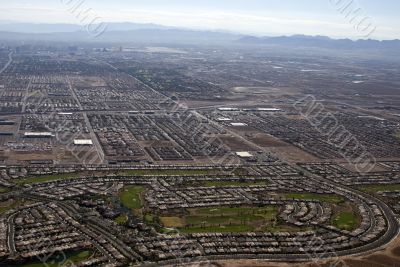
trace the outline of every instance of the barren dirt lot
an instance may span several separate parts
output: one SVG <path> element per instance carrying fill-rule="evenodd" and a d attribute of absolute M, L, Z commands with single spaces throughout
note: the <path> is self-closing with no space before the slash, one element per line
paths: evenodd
<path fill-rule="evenodd" d="M 231 149 L 235 151 L 251 151 L 256 150 L 256 148 L 248 145 L 241 140 L 235 137 L 227 136 L 222 136 L 218 138 L 227 146 Z"/>
<path fill-rule="evenodd" d="M 257 133 L 251 137 L 247 138 L 254 143 L 262 147 L 266 148 L 286 161 L 295 162 L 307 162 L 318 161 L 318 158 L 296 147 L 270 135 L 263 133 Z"/>

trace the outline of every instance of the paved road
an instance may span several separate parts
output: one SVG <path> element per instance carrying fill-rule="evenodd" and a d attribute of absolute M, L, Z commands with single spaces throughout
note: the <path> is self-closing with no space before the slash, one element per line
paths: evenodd
<path fill-rule="evenodd" d="M 14 236 L 15 238 L 14 219 L 17 214 L 18 213 L 13 213 L 15 214 L 10 215 L 7 220 L 8 227 L 7 228 L 7 244 L 10 255 L 10 258 L 12 258 L 16 256 L 17 252 L 16 250 Z"/>
<path fill-rule="evenodd" d="M 26 109 L 27 101 L 28 100 L 30 93 L 29 95 L 29 90 L 31 86 L 32 82 L 32 78 L 29 78 L 29 82 L 25 90 L 25 95 L 22 101 L 22 109 L 20 114 L 22 113 L 23 115 L 26 111 Z M 22 121 L 21 119 L 20 126 L 22 122 Z M 17 129 L 21 129 L 20 127 Z M 31 113 L 30 111 L 29 113 Z"/>
<path fill-rule="evenodd" d="M 10 52 L 9 55 L 9 60 L 4 67 L 0 70 L 0 74 L 2 74 L 8 67 L 12 62 L 13 61 L 12 54 L 13 56 L 13 52 Z"/>
<path fill-rule="evenodd" d="M 74 98 L 78 104 L 79 108 L 81 111 L 85 121 L 86 125 L 87 126 L 90 133 L 91 138 L 95 146 L 95 149 L 97 153 L 100 164 L 104 164 L 105 154 L 101 145 L 88 118 L 87 113 L 83 112 L 83 108 L 77 96 L 74 88 L 73 87 L 69 77 L 67 77 L 68 84 L 71 92 Z M 96 163 L 91 161 L 95 161 L 97 160 L 90 158 L 92 159 L 82 159 L 84 160 L 88 160 L 91 162 L 82 162 L 80 163 L 87 164 L 91 164 Z M 88 153 L 84 153 L 84 155 L 89 155 Z"/>

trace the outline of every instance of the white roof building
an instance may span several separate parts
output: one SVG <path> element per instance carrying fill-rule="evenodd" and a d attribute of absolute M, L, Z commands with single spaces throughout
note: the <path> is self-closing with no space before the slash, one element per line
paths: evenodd
<path fill-rule="evenodd" d="M 245 158 L 250 158 L 254 156 L 248 152 L 236 152 L 236 154 L 238 157 Z"/>
<path fill-rule="evenodd" d="M 93 145 L 93 141 L 89 139 L 75 139 L 74 141 L 74 145 L 80 145 L 89 146 Z"/>
<path fill-rule="evenodd" d="M 259 108 L 256 110 L 260 111 L 271 112 L 277 112 L 281 111 L 281 109 L 275 108 Z"/>
<path fill-rule="evenodd" d="M 53 137 L 54 135 L 50 132 L 25 132 L 24 135 L 26 137 Z"/>
<path fill-rule="evenodd" d="M 231 126 L 239 127 L 242 126 L 247 126 L 247 124 L 245 123 L 231 123 Z"/>
<path fill-rule="evenodd" d="M 217 121 L 223 122 L 226 121 L 231 121 L 231 119 L 230 118 L 220 117 L 221 118 L 217 118 Z"/>

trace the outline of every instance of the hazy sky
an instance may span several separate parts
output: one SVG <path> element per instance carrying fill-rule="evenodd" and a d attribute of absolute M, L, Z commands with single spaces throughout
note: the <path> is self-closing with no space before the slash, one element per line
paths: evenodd
<path fill-rule="evenodd" d="M 400 38 L 400 0 L 394 0 L 195 0 L 93 0 L 0 0 L 0 20 L 7 21 L 12 21 L 46 23 L 54 23 L 58 22 L 78 24 L 77 12 L 90 7 L 104 22 L 113 22 L 122 21 L 154 23 L 170 26 L 175 26 L 202 29 L 214 29 L 261 35 L 287 35 L 291 34 L 328 35 L 332 37 L 361 38 L 372 32 L 369 37 L 377 39 L 391 39 Z M 78 2 L 83 2 L 76 11 L 72 12 L 71 7 Z"/>

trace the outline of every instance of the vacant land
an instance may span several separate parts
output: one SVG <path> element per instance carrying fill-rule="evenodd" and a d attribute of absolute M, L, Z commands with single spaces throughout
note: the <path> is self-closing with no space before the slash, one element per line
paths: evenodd
<path fill-rule="evenodd" d="M 314 200 L 318 200 L 322 202 L 335 203 L 341 203 L 345 201 L 346 200 L 342 197 L 337 195 L 329 194 L 322 194 L 304 193 L 286 193 L 288 194 L 284 194 L 284 197 L 292 199 Z"/>
<path fill-rule="evenodd" d="M 142 208 L 142 204 L 141 199 L 140 197 L 141 193 L 145 191 L 145 188 L 142 186 L 127 186 L 122 189 L 122 190 L 119 195 L 120 200 L 123 205 L 128 208 L 133 209 L 140 209 Z"/>
<path fill-rule="evenodd" d="M 261 132 L 257 131 L 248 139 L 261 147 L 265 147 L 275 154 L 287 160 L 293 162 L 314 161 L 318 158 L 298 148 L 291 144 L 287 143 L 282 140 L 268 134 Z"/>

